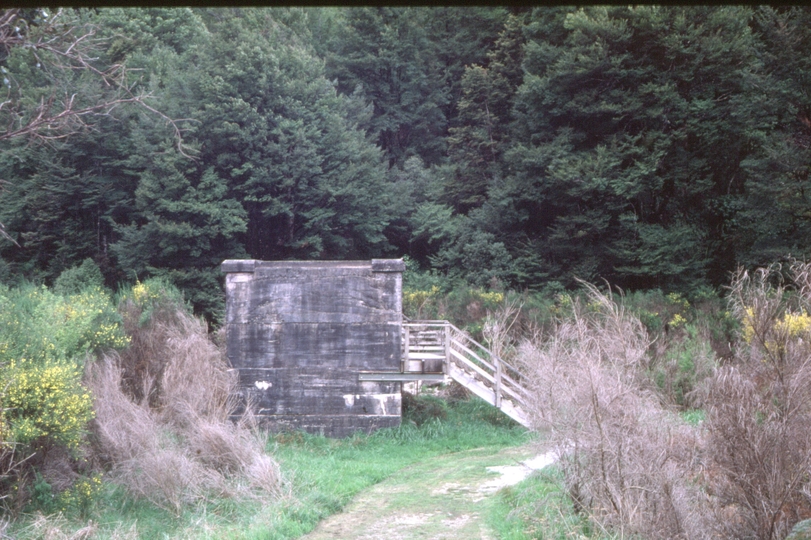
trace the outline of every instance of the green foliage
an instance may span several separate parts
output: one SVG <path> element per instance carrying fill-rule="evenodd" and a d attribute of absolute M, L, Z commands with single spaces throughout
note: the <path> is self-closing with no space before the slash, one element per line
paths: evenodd
<path fill-rule="evenodd" d="M 103 486 L 101 476 L 98 472 L 89 477 L 83 477 L 78 480 L 69 488 L 59 493 L 55 493 L 50 483 L 37 472 L 31 490 L 31 497 L 27 508 L 27 512 L 38 511 L 46 515 L 58 512 L 63 514 L 74 515 L 80 519 L 87 519 L 100 496 Z"/>
<path fill-rule="evenodd" d="M 162 278 L 149 278 L 143 282 L 139 282 L 118 292 L 116 300 L 121 312 L 129 312 L 128 315 L 137 314 L 136 318 L 138 326 L 144 326 L 156 316 L 160 317 L 167 315 L 170 319 L 175 311 L 185 312 L 190 311 L 190 307 L 184 297 L 183 292 L 166 279 Z"/>
<path fill-rule="evenodd" d="M 29 504 L 30 508 L 39 510 L 46 514 L 50 514 L 56 511 L 57 507 L 56 499 L 51 486 L 39 473 L 36 473 L 31 492 L 31 500 Z"/>
<path fill-rule="evenodd" d="M 416 426 L 421 426 L 427 421 L 434 419 L 443 419 L 447 418 L 447 405 L 445 401 L 434 396 L 428 395 L 414 395 L 408 392 L 402 392 L 402 418 L 404 422 L 413 422 Z"/>
<path fill-rule="evenodd" d="M 56 294 L 43 286 L 38 287 L 28 284 L 13 288 L 0 288 L 0 362 L 6 363 L 24 358 L 34 362 L 49 360 L 74 360 L 83 361 L 87 353 L 113 348 L 122 348 L 128 344 L 128 339 L 121 329 L 121 320 L 112 303 L 108 292 L 98 287 L 85 288 L 81 293 L 64 296 Z"/>
<path fill-rule="evenodd" d="M 112 304 L 109 293 L 92 283 L 99 279 L 98 270 L 89 263 L 66 273 L 61 283 L 65 290 L 82 290 L 78 293 L 61 295 L 46 288 L 25 284 L 14 288 L 0 287 L 0 410 L 0 459 L 6 473 L 0 484 L 0 495 L 13 502 L 26 493 L 19 490 L 18 477 L 25 477 L 32 466 L 37 466 L 49 449 L 62 446 L 74 454 L 83 442 L 88 423 L 93 417 L 93 398 L 82 382 L 84 363 L 88 355 L 96 352 L 128 346 L 129 338 L 123 331 L 121 318 Z M 43 510 L 54 510 L 49 506 L 48 483 L 44 481 L 33 484 L 34 505 Z"/>
<path fill-rule="evenodd" d="M 661 358 L 655 358 L 651 363 L 650 374 L 660 390 L 671 402 L 683 408 L 695 406 L 695 401 L 691 394 L 699 384 L 710 376 L 717 365 L 714 354 L 709 341 L 705 336 L 700 335 L 698 328 L 692 324 L 682 326 L 684 334 L 672 340 Z"/>
<path fill-rule="evenodd" d="M 680 293 L 674 292 L 666 294 L 659 290 L 630 293 L 622 297 L 623 305 L 645 325 L 651 344 L 649 351 L 648 375 L 669 402 L 681 408 L 689 408 L 696 405 L 696 397 L 692 394 L 713 372 L 718 365 L 718 356 L 729 356 L 729 344 L 737 338 L 729 326 L 732 317 L 724 308 L 724 301 L 715 294 L 706 291 L 693 295 L 694 304 Z"/>
<path fill-rule="evenodd" d="M 0 221 L 21 247 L 0 239 L 3 259 L 12 272 L 46 283 L 89 256 L 98 262 L 108 284 L 161 275 L 183 289 L 197 311 L 216 321 L 222 314 L 222 279 L 217 267 L 225 258 L 359 258 L 381 256 L 389 247 L 383 232 L 388 224 L 389 206 L 385 199 L 386 174 L 382 153 L 366 140 L 366 134 L 356 126 L 360 100 L 340 95 L 324 74 L 324 65 L 304 39 L 308 23 L 297 20 L 294 11 L 240 10 L 210 12 L 187 9 L 154 8 L 139 10 L 110 9 L 84 13 L 107 41 L 106 59 L 125 64 L 130 68 L 132 91 L 152 94 L 150 105 L 176 121 L 169 125 L 146 109 L 115 109 L 111 114 L 87 119 L 96 128 L 48 146 L 27 146 L 11 141 L 0 151 L 0 171 L 16 181 L 1 189 Z M 183 129 L 183 143 L 179 145 L 171 133 Z M 295 24 L 295 32 L 284 25 L 283 19 Z"/>
<path fill-rule="evenodd" d="M 57 498 L 57 502 L 59 510 L 64 513 L 74 512 L 78 514 L 80 518 L 86 519 L 94 508 L 98 501 L 103 490 L 102 477 L 100 473 L 96 473 L 88 477 L 83 477 L 78 480 L 68 489 L 59 494 Z"/>
<path fill-rule="evenodd" d="M 704 421 L 706 417 L 706 413 L 701 409 L 695 409 L 682 412 L 680 416 L 685 422 L 691 425 L 696 426 L 700 425 Z"/>
<path fill-rule="evenodd" d="M 495 90 L 494 66 L 471 66 L 465 78 L 467 93 L 459 105 L 475 104 L 451 137 L 459 159 L 456 205 L 473 219 L 472 227 L 496 236 L 489 243 L 504 243 L 509 256 L 504 258 L 510 283 L 533 286 L 550 277 L 572 287 L 574 277 L 589 280 L 604 278 L 628 288 L 673 287 L 689 291 L 707 283 L 718 285 L 760 231 L 771 231 L 760 241 L 783 253 L 804 250 L 793 240 L 802 238 L 801 204 L 787 203 L 795 209 L 744 221 L 748 197 L 767 213 L 767 197 L 789 202 L 804 177 L 799 138 L 774 147 L 773 126 L 788 126 L 789 103 L 761 90 L 773 84 L 796 91 L 803 76 L 790 76 L 783 67 L 765 69 L 764 52 L 780 40 L 792 39 L 791 51 L 809 44 L 801 27 L 807 12 L 733 7 L 709 8 L 617 7 L 536 9 L 523 23 L 525 47 L 505 58 L 523 57 L 524 75 L 516 92 L 500 91 L 513 113 L 505 147 L 499 144 L 497 113 L 488 114 Z M 470 276 L 491 264 L 486 256 L 480 261 L 442 255 Z M 774 171 L 785 171 L 792 179 L 774 184 Z M 757 41 L 768 35 L 769 45 Z"/>
<path fill-rule="evenodd" d="M 90 288 L 98 289 L 104 287 L 104 279 L 99 268 L 92 259 L 88 258 L 83 261 L 81 265 L 64 270 L 55 281 L 52 289 L 54 293 L 62 295 L 79 294 L 84 290 Z"/>
<path fill-rule="evenodd" d="M 49 441 L 74 449 L 78 448 L 86 429 L 86 424 L 93 416 L 92 399 L 90 394 L 81 384 L 82 372 L 81 367 L 75 364 L 50 358 L 38 361 L 22 358 L 2 367 L 2 379 L 5 383 L 5 389 L 0 400 L 5 411 L 4 416 L 9 428 L 4 429 L 4 444 L 18 443 L 35 448 Z"/>
<path fill-rule="evenodd" d="M 374 112 L 369 124 L 369 132 L 388 156 L 390 164 L 401 163 L 413 155 L 418 155 L 428 164 L 440 163 L 445 150 L 442 136 L 447 128 L 447 118 L 443 109 L 449 101 L 448 87 L 443 83 L 443 74 L 436 43 L 432 43 L 428 34 L 431 23 L 430 11 L 410 8 L 366 7 L 348 11 L 345 16 L 346 23 L 336 41 L 336 50 L 329 56 L 331 77 L 337 77 L 339 90 L 348 95 L 357 89 L 364 98 L 374 104 Z"/>
<path fill-rule="evenodd" d="M 224 258 L 290 259 L 347 259 L 409 254 L 423 266 L 483 288 L 495 279 L 507 286 L 537 290 L 605 279 L 628 290 L 681 290 L 688 296 L 706 286 L 719 287 L 737 264 L 754 265 L 808 252 L 809 208 L 806 199 L 811 132 L 809 60 L 811 11 L 802 7 L 696 6 L 590 6 L 527 10 L 515 8 L 333 8 L 211 9 L 173 8 L 61 10 L 63 38 L 91 28 L 100 39 L 90 47 L 92 68 L 56 69 L 52 52 L 12 46 L 1 61 L 10 105 L 2 110 L 5 119 L 26 121 L 51 96 L 75 96 L 74 108 L 112 98 L 123 87 L 104 84 L 93 70 L 122 65 L 120 79 L 134 95 L 149 94 L 148 108 L 123 106 L 81 118 L 86 127 L 43 145 L 11 137 L 0 142 L 0 223 L 13 241 L 0 234 L 0 281 L 50 283 L 90 257 L 110 285 L 160 275 L 182 289 L 196 311 L 216 322 L 222 315 L 222 282 L 217 266 Z M 47 30 L 41 9 L 23 12 L 21 32 L 30 39 Z M 58 287 L 71 287 L 67 273 Z"/>
<path fill-rule="evenodd" d="M 623 302 L 643 323 L 650 334 L 654 336 L 672 328 L 676 330 L 688 322 L 692 322 L 695 318 L 695 311 L 690 304 L 680 293 L 672 292 L 666 295 L 658 289 L 642 292 L 631 292 L 622 297 Z"/>
<path fill-rule="evenodd" d="M 740 261 L 748 266 L 765 266 L 790 254 L 799 257 L 808 255 L 808 245 L 802 240 L 809 232 L 808 202 L 803 194 L 808 189 L 811 124 L 807 95 L 811 84 L 808 74 L 809 57 L 806 52 L 811 46 L 810 13 L 807 7 L 781 8 L 761 6 L 753 10 L 750 26 L 752 35 L 758 39 L 757 53 L 763 71 L 768 78 L 768 92 L 757 92 L 757 105 L 771 120 L 759 134 L 758 142 L 763 148 L 763 154 L 747 156 L 741 166 L 749 177 L 740 201 L 718 201 L 726 213 L 732 214 L 731 224 Z"/>
<path fill-rule="evenodd" d="M 497 182 L 503 177 L 503 154 L 508 144 L 510 112 L 515 93 L 522 80 L 521 63 L 523 56 L 522 18 L 510 14 L 493 46 L 488 52 L 486 65 L 467 65 L 461 79 L 462 96 L 458 104 L 457 125 L 449 129 L 449 156 L 455 165 L 454 176 L 446 183 L 444 197 L 459 212 L 466 213 L 471 209 L 481 206 L 487 198 L 490 184 Z"/>
<path fill-rule="evenodd" d="M 126 64 L 131 92 L 150 92 L 150 106 L 176 120 L 171 125 L 144 108 L 121 107 L 83 120 L 92 128 L 43 146 L 8 139 L 0 149 L 0 175 L 15 181 L 2 184 L 0 221 L 17 244 L 1 239 L 2 280 L 26 279 L 47 283 L 91 257 L 109 284 L 161 275 L 182 289 L 197 311 L 216 321 L 223 312 L 218 264 L 225 258 L 365 258 L 405 252 L 425 266 L 484 287 L 493 280 L 538 291 L 551 281 L 573 289 L 576 278 L 608 281 L 630 289 L 699 290 L 702 285 L 718 286 L 738 262 L 752 264 L 806 251 L 809 114 L 809 11 L 805 8 L 676 6 L 598 6 L 528 10 L 496 8 L 208 9 L 64 10 L 60 16 L 71 31 L 93 27 L 101 38 L 96 65 Z M 3 60 L 12 101 L 26 110 L 55 93 L 91 103 L 111 93 L 87 70 L 40 70 L 29 49 L 16 47 Z M 183 132 L 183 145 L 173 139 L 176 127 Z"/>
<path fill-rule="evenodd" d="M 403 297 L 403 314 L 413 319 L 446 319 L 471 333 L 478 338 L 481 337 L 482 324 L 487 313 L 495 311 L 502 306 L 506 298 L 506 293 L 496 290 L 488 290 L 478 287 L 472 287 L 462 282 L 455 283 L 436 278 L 434 274 L 429 274 L 434 280 L 422 278 L 423 288 L 418 288 L 414 285 L 404 286 Z"/>
<path fill-rule="evenodd" d="M 403 275 L 403 284 L 404 290 L 417 291 L 421 290 L 426 291 L 435 288 L 445 290 L 451 288 L 453 282 L 443 275 L 432 269 L 426 270 L 421 270 L 418 265 L 417 261 L 405 254 L 403 258 L 405 266 L 405 271 Z"/>
<path fill-rule="evenodd" d="M 432 265 L 445 272 L 450 276 L 459 279 L 463 279 L 474 285 L 481 287 L 489 285 L 495 282 L 508 283 L 512 281 L 513 271 L 513 260 L 505 243 L 498 240 L 495 234 L 478 229 L 470 218 L 460 220 L 457 234 L 450 245 L 443 251 L 430 258 Z"/>

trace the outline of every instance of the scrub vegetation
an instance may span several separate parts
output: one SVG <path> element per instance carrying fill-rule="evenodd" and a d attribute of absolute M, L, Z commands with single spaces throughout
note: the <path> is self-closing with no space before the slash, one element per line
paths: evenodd
<path fill-rule="evenodd" d="M 410 318 L 449 320 L 521 368 L 523 381 L 533 391 L 529 413 L 538 438 L 561 455 L 557 465 L 502 493 L 493 518 L 508 537 L 782 538 L 810 514 L 811 314 L 809 175 L 811 152 L 811 9 L 801 6 L 630 6 L 536 7 L 182 8 L 0 9 L 0 450 L 0 508 L 6 533 L 22 538 L 147 537 L 295 537 L 344 506 L 355 493 L 420 457 L 469 448 L 519 444 L 523 433 L 492 408 L 463 400 L 415 397 L 403 427 L 335 442 L 294 433 L 269 437 L 245 417 L 233 424 L 232 379 L 222 353 L 223 287 L 218 265 L 226 258 L 319 260 L 404 257 L 403 307 Z"/>
<path fill-rule="evenodd" d="M 585 283 L 582 294 L 566 302 L 561 315 L 545 326 L 537 326 L 531 335 L 515 336 L 510 351 L 532 393 L 531 423 L 560 458 L 556 466 L 574 513 L 587 518 L 592 533 L 647 538 L 784 538 L 798 522 L 811 517 L 808 480 L 811 469 L 811 440 L 805 427 L 811 419 L 809 324 L 809 263 L 795 261 L 750 272 L 742 269 L 733 275 L 728 291 L 728 313 L 708 308 L 705 297 L 697 310 L 681 295 L 659 296 L 659 305 L 637 295 L 624 297 Z M 541 514 L 527 513 L 534 503 L 503 495 L 530 530 L 538 525 Z M 653 308 L 669 322 L 659 333 L 643 324 L 639 314 Z M 712 338 L 732 330 L 731 347 L 718 348 L 728 356 L 715 355 Z M 496 325 L 513 316 L 509 309 L 494 317 Z M 542 489 L 541 477 L 519 489 Z"/>

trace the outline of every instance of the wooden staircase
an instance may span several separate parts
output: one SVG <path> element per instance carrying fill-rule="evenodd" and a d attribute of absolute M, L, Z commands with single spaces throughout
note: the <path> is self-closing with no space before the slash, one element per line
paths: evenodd
<path fill-rule="evenodd" d="M 528 427 L 528 420 L 524 410 L 527 402 L 528 392 L 520 383 L 521 377 L 518 371 L 465 333 L 447 321 L 411 321 L 403 323 L 403 343 L 401 372 L 405 373 L 442 374 L 453 379 L 473 393 L 499 409 L 521 424 Z"/>

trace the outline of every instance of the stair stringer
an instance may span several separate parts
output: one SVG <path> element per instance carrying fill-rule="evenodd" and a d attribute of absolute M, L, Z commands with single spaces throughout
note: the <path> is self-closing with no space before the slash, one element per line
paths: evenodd
<path fill-rule="evenodd" d="M 454 380 L 480 398 L 492 405 L 495 406 L 495 393 L 492 389 L 476 379 L 465 371 L 452 362 L 447 366 L 448 370 L 447 374 Z M 529 427 L 529 422 L 527 417 L 523 410 L 515 405 L 508 399 L 502 398 L 500 409 L 508 416 L 525 427 Z"/>

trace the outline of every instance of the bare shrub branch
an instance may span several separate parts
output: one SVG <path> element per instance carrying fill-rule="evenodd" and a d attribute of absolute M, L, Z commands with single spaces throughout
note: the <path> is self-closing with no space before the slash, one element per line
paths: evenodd
<path fill-rule="evenodd" d="M 550 334 L 522 342 L 517 356 L 534 392 L 529 413 L 535 429 L 547 432 L 559 455 L 569 491 L 576 508 L 588 513 L 595 522 L 624 536 L 640 535 L 645 538 L 709 538 L 707 497 L 691 479 L 700 439 L 699 433 L 679 420 L 677 416 L 664 409 L 661 400 L 644 374 L 649 340 L 643 325 L 608 294 L 602 294 L 594 285 L 586 284 L 588 302 L 575 301 L 572 317 L 557 322 Z"/>
<path fill-rule="evenodd" d="M 730 288 L 731 305 L 743 324 L 743 339 L 737 351 L 734 364 L 719 369 L 711 385 L 707 404 L 708 456 L 713 468 L 709 486 L 720 500 L 726 519 L 719 521 L 721 533 L 738 537 L 753 537 L 766 540 L 785 537 L 796 522 L 811 515 L 811 506 L 805 493 L 808 489 L 811 470 L 811 366 L 811 321 L 805 310 L 811 300 L 809 284 L 811 264 L 791 260 L 787 281 L 779 265 L 757 270 L 753 275 L 742 269 L 734 275 Z"/>
<path fill-rule="evenodd" d="M 0 141 L 22 137 L 31 137 L 36 140 L 45 141 L 64 138 L 89 127 L 84 118 L 94 116 L 108 116 L 121 105 L 134 104 L 159 117 L 169 125 L 174 133 L 178 153 L 191 159 L 183 142 L 179 120 L 173 119 L 148 104 L 150 94 L 136 92 L 134 83 L 129 82 L 128 71 L 123 62 L 99 67 L 98 59 L 107 40 L 97 37 L 97 28 L 90 24 L 72 21 L 61 7 L 46 17 L 37 25 L 30 25 L 21 15 L 21 9 L 0 10 L 0 49 L 6 58 L 14 49 L 24 50 L 31 54 L 41 72 L 54 82 L 54 90 L 48 97 L 42 96 L 36 106 L 23 105 L 18 90 L 9 81 L 5 97 L 0 102 Z M 57 81 L 69 74 L 78 72 L 91 73 L 108 93 L 84 105 L 78 105 L 79 96 L 73 89 L 57 91 Z"/>
<path fill-rule="evenodd" d="M 521 312 L 522 305 L 518 300 L 514 299 L 509 301 L 500 309 L 494 313 L 488 312 L 484 322 L 482 331 L 486 342 L 490 350 L 495 356 L 503 359 L 507 359 L 507 353 L 512 341 L 511 336 L 511 331 Z"/>

